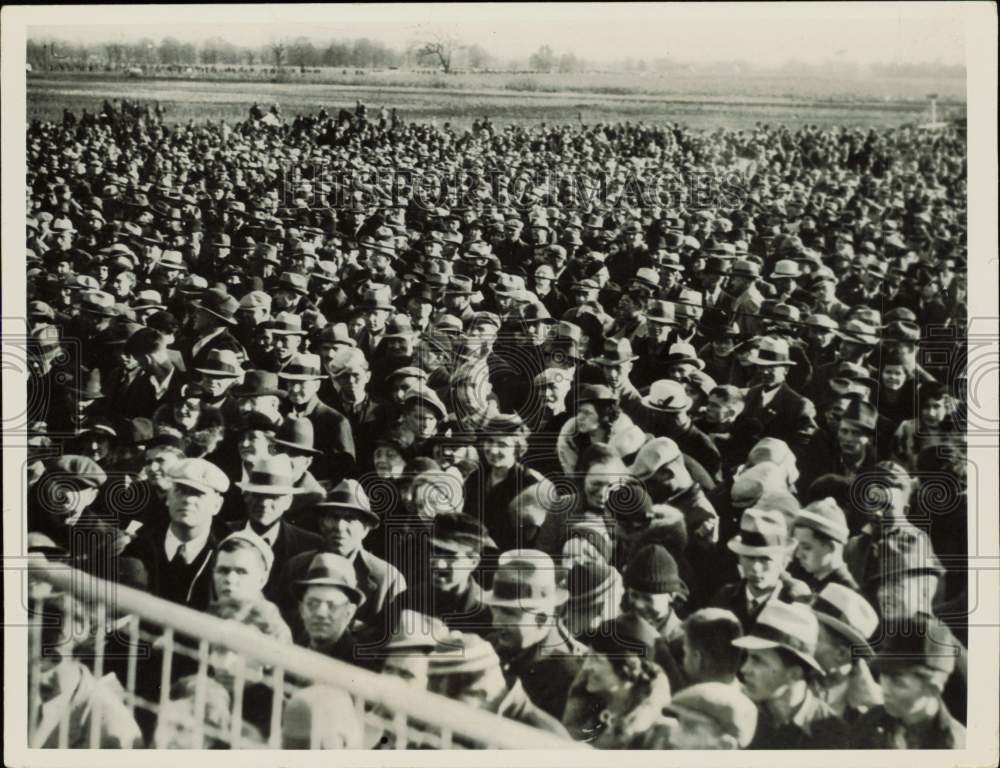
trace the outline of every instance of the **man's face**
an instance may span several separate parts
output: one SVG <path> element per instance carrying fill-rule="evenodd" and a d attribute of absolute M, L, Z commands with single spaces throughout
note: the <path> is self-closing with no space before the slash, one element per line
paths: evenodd
<path fill-rule="evenodd" d="M 740 568 L 752 592 L 763 594 L 777 587 L 787 561 L 787 557 L 776 554 L 766 555 L 739 555 L 739 562 Z"/>
<path fill-rule="evenodd" d="M 171 448 L 160 447 L 147 450 L 145 454 L 144 473 L 147 480 L 151 485 L 162 492 L 166 492 L 171 487 L 172 483 L 167 474 L 172 466 L 181 458 L 178 451 Z"/>
<path fill-rule="evenodd" d="M 936 696 L 937 692 L 926 678 L 914 670 L 904 669 L 895 670 L 884 670 L 880 677 L 880 683 L 882 690 L 885 708 L 888 714 L 899 719 L 907 718 L 919 710 L 927 697 Z"/>
<path fill-rule="evenodd" d="M 793 538 L 797 541 L 794 556 L 804 570 L 810 574 L 822 573 L 826 569 L 833 565 L 834 548 L 832 544 L 816 536 L 812 529 L 802 526 L 798 526 L 793 529 Z"/>
<path fill-rule="evenodd" d="M 290 311 L 298 305 L 299 295 L 297 292 L 285 289 L 278 289 L 273 292 L 272 304 L 274 309 L 278 311 Z"/>
<path fill-rule="evenodd" d="M 832 329 L 816 327 L 809 327 L 807 330 L 807 335 L 809 339 L 816 348 L 824 349 L 830 346 L 835 339 L 835 335 Z"/>
<path fill-rule="evenodd" d="M 432 551 L 432 559 L 431 563 L 434 588 L 440 591 L 451 591 L 462 592 L 469 584 L 473 573 L 479 564 L 479 557 L 470 549 L 455 551 L 438 547 L 434 547 Z"/>
<path fill-rule="evenodd" d="M 334 381 L 343 400 L 351 404 L 360 403 L 364 401 L 366 394 L 366 389 L 371 377 L 370 370 L 353 367 L 338 373 Z"/>
<path fill-rule="evenodd" d="M 301 344 L 301 337 L 293 334 L 274 334 L 274 346 L 282 360 L 287 360 L 299 351 Z"/>
<path fill-rule="evenodd" d="M 516 607 L 502 606 L 491 607 L 497 650 L 502 654 L 523 651 L 533 647 L 542 641 L 548 632 L 548 628 L 545 615 Z"/>
<path fill-rule="evenodd" d="M 436 433 L 438 424 L 438 418 L 435 412 L 424 406 L 418 402 L 410 407 L 406 412 L 405 419 L 408 428 L 413 432 L 421 439 L 426 439 L 432 436 Z"/>
<path fill-rule="evenodd" d="M 236 318 L 240 325 L 245 328 L 253 328 L 266 321 L 270 315 L 269 310 L 265 307 L 258 307 L 254 308 L 239 308 L 236 313 Z"/>
<path fill-rule="evenodd" d="M 250 549 L 243 548 L 228 552 L 222 551 L 217 554 L 213 571 L 213 582 L 216 595 L 220 600 L 241 603 L 248 603 L 259 598 L 268 576 L 262 559 L 259 553 Z"/>
<path fill-rule="evenodd" d="M 740 678 L 747 696 L 756 703 L 763 703 L 779 697 L 785 693 L 790 685 L 800 678 L 793 671 L 795 667 L 786 667 L 777 651 L 772 648 L 762 650 L 749 650 L 740 670 Z"/>
<path fill-rule="evenodd" d="M 302 597 L 299 608 L 304 627 L 311 643 L 318 645 L 329 645 L 338 642 L 349 626 L 356 611 L 356 607 L 345 592 L 337 587 L 325 585 L 313 585 L 308 587 Z"/>
<path fill-rule="evenodd" d="M 368 526 L 362 518 L 355 514 L 350 514 L 348 510 L 340 510 L 335 513 L 327 512 L 319 516 L 318 524 L 319 532 L 323 537 L 328 550 L 345 557 L 351 557 L 362 548 L 364 539 L 367 535 L 369 530 Z"/>
<path fill-rule="evenodd" d="M 841 420 L 838 425 L 837 434 L 837 441 L 840 448 L 843 453 L 851 456 L 856 456 L 861 455 L 867 449 L 871 439 L 869 433 L 858 425 L 851 421 L 845 420 Z"/>
<path fill-rule="evenodd" d="M 385 339 L 385 347 L 388 354 L 399 357 L 404 357 L 412 354 L 413 346 L 413 339 L 408 336 L 394 336 Z"/>
<path fill-rule="evenodd" d="M 926 426 L 933 428 L 940 426 L 945 419 L 948 413 L 948 405 L 944 398 L 927 399 L 922 405 L 920 411 L 921 419 Z"/>
<path fill-rule="evenodd" d="M 565 397 L 569 390 L 571 384 L 571 380 L 570 376 L 560 376 L 555 380 L 547 380 L 542 388 L 542 398 L 544 405 L 550 409 L 555 410 L 561 409 L 565 403 Z"/>
<path fill-rule="evenodd" d="M 290 380 L 287 391 L 288 400 L 294 405 L 299 406 L 305 405 L 312 401 L 319 391 L 320 385 L 320 380 L 316 379 L 308 380 Z"/>
<path fill-rule="evenodd" d="M 408 653 L 396 654 L 390 654 L 386 657 L 381 674 L 396 677 L 404 681 L 408 685 L 420 690 L 425 690 L 428 685 L 428 678 L 429 658 L 425 653 L 417 654 L 415 650 Z"/>
<path fill-rule="evenodd" d="M 184 529 L 203 531 L 207 529 L 213 517 L 219 511 L 222 501 L 222 496 L 212 491 L 205 491 L 183 484 L 173 483 L 167 497 L 167 507 L 172 524 Z"/>
<path fill-rule="evenodd" d="M 207 391 L 210 399 L 215 400 L 224 396 L 231 386 L 232 386 L 239 380 L 235 377 L 211 376 L 203 376 L 200 383 Z"/>
<path fill-rule="evenodd" d="M 784 366 L 756 365 L 754 369 L 753 379 L 755 384 L 761 385 L 764 389 L 768 390 L 779 386 L 784 383 L 788 372 L 788 368 Z"/>
<path fill-rule="evenodd" d="M 878 586 L 876 596 L 881 615 L 887 621 L 911 618 L 920 612 L 931 613 L 931 605 L 938 586 L 938 577 L 933 574 L 913 572 L 886 581 Z"/>
<path fill-rule="evenodd" d="M 387 478 L 396 479 L 400 477 L 405 468 L 406 463 L 399 451 L 394 447 L 386 445 L 377 447 L 373 454 L 373 465 L 377 475 L 382 478 Z"/>
<path fill-rule="evenodd" d="M 851 663 L 851 650 L 849 642 L 832 631 L 824 624 L 820 622 L 815 658 L 827 673 L 832 673 L 837 671 L 842 667 Z"/>
<path fill-rule="evenodd" d="M 375 333 L 379 333 L 385 328 L 385 324 L 388 318 L 389 312 L 385 310 L 376 309 L 368 312 L 364 315 L 366 324 L 370 332 Z"/>
<path fill-rule="evenodd" d="M 632 362 L 624 362 L 618 364 L 601 366 L 607 385 L 613 390 L 617 391 L 628 382 L 628 378 L 632 368 Z"/>
<path fill-rule="evenodd" d="M 718 396 L 709 396 L 705 406 L 704 412 L 705 418 L 707 423 L 714 426 L 722 426 L 728 423 L 735 415 L 732 408 L 728 405 Z"/>
<path fill-rule="evenodd" d="M 241 433 L 237 447 L 241 460 L 245 463 L 251 463 L 261 458 L 269 456 L 271 452 L 270 434 L 262 430 L 248 429 Z"/>
<path fill-rule="evenodd" d="M 247 517 L 265 527 L 269 527 L 278 522 L 290 506 L 292 501 L 292 495 L 281 495 L 244 492 L 243 496 Z"/>
<path fill-rule="evenodd" d="M 623 607 L 627 606 L 629 611 L 642 618 L 655 627 L 667 620 L 673 611 L 673 595 L 669 593 L 663 593 L 659 594 L 640 591 L 632 588 L 627 588 L 624 596 Z"/>
<path fill-rule="evenodd" d="M 117 298 L 122 299 L 128 297 L 131 292 L 131 280 L 124 274 L 119 274 L 112 282 L 112 291 Z"/>

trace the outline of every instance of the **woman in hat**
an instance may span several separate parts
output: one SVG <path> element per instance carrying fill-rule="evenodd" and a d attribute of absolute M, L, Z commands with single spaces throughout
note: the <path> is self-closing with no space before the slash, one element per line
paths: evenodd
<path fill-rule="evenodd" d="M 618 398 L 608 386 L 587 384 L 580 387 L 575 399 L 575 416 L 566 422 L 560 431 L 557 441 L 556 450 L 564 472 L 569 475 L 577 472 L 580 457 L 589 446 L 599 443 L 607 444 L 623 459 L 630 457 L 637 452 L 645 441 L 645 435 L 621 409 Z"/>

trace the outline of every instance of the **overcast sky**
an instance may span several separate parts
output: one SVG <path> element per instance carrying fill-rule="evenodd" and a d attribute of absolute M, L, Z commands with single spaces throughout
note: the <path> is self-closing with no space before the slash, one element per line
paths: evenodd
<path fill-rule="evenodd" d="M 589 60 L 653 59 L 665 56 L 681 61 L 698 62 L 743 59 L 762 65 L 780 64 L 792 58 L 814 64 L 830 59 L 862 63 L 884 62 L 960 64 L 965 60 L 963 28 L 948 3 L 712 4 L 696 5 L 644 4 L 550 4 L 283 6 L 178 6 L 171 8 L 135 5 L 106 15 L 107 24 L 95 24 L 94 8 L 63 6 L 51 14 L 60 20 L 60 26 L 31 26 L 29 36 L 92 42 L 150 37 L 157 41 L 168 35 L 193 42 L 217 35 L 241 45 L 256 45 L 304 35 L 318 42 L 367 36 L 400 48 L 433 30 L 442 30 L 485 48 L 502 60 L 526 57 L 546 42 L 559 53 L 570 52 Z"/>

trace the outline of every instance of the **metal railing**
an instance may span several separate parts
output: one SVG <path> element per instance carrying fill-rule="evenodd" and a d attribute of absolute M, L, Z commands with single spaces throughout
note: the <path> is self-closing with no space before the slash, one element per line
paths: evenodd
<path fill-rule="evenodd" d="M 358 717 L 370 733 L 383 734 L 376 744 L 382 748 L 566 749 L 586 746 L 412 686 L 395 676 L 383 676 L 302 647 L 274 640 L 252 627 L 216 617 L 50 562 L 31 563 L 28 576 L 32 583 L 46 582 L 53 590 L 48 600 L 72 600 L 92 617 L 92 673 L 98 680 L 105 672 L 105 631 L 110 617 L 128 649 L 122 700 L 132 714 L 139 708 L 158 718 L 168 705 L 175 658 L 182 655 L 196 660 L 192 747 L 204 747 L 206 737 L 230 747 L 282 748 L 282 714 L 290 694 L 307 686 L 320 685 L 346 692 L 352 698 Z M 254 662 L 266 670 L 265 684 L 272 690 L 269 734 L 266 743 L 241 743 L 246 666 Z M 224 733 L 206 723 L 206 688 L 210 680 L 210 650 L 224 649 L 235 653 L 239 660 L 231 688 L 231 715 Z M 29 744 L 35 744 L 40 695 L 43 613 L 34 609 L 30 615 L 29 648 Z M 161 655 L 158 701 L 149 701 L 137 693 L 142 642 L 152 643 Z M 100 747 L 101 709 L 94 708 L 89 727 L 88 748 Z M 58 727 L 58 748 L 70 748 L 70 710 L 68 706 Z"/>

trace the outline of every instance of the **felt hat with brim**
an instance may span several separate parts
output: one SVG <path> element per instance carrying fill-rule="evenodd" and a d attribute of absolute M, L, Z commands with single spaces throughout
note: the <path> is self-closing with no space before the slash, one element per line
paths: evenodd
<path fill-rule="evenodd" d="M 762 610 L 749 634 L 731 642 L 734 646 L 748 650 L 764 650 L 782 648 L 790 652 L 822 675 L 824 671 L 815 657 L 819 628 L 818 619 L 810 607 L 800 603 L 790 604 L 775 600 L 768 602 Z"/>
<path fill-rule="evenodd" d="M 277 374 L 269 371 L 251 370 L 246 372 L 242 383 L 236 385 L 230 390 L 230 394 L 237 398 L 246 398 L 268 396 L 283 398 L 286 393 L 280 389 Z"/>
<path fill-rule="evenodd" d="M 131 305 L 134 310 L 162 310 L 166 308 L 162 301 L 161 294 L 155 290 L 142 290 L 137 295 L 135 300 Z"/>
<path fill-rule="evenodd" d="M 274 335 L 288 335 L 303 336 L 308 333 L 302 328 L 302 316 L 288 312 L 280 312 L 275 317 L 264 324 L 265 328 L 270 330 Z"/>
<path fill-rule="evenodd" d="M 362 518 L 373 528 L 380 524 L 380 517 L 372 510 L 369 498 L 364 489 L 357 480 L 348 478 L 343 480 L 336 486 L 328 492 L 324 500 L 314 505 L 316 512 L 344 516 L 356 516 Z"/>
<path fill-rule="evenodd" d="M 428 676 L 439 677 L 447 675 L 476 675 L 492 669 L 499 669 L 501 663 L 496 651 L 490 641 L 470 632 L 454 632 L 442 641 L 439 647 L 429 654 Z"/>
<path fill-rule="evenodd" d="M 651 383 L 648 393 L 641 398 L 642 405 L 652 410 L 667 413 L 676 413 L 690 409 L 693 402 L 684 385 L 679 382 L 668 379 L 664 379 Z"/>
<path fill-rule="evenodd" d="M 281 274 L 275 287 L 275 290 L 288 290 L 303 295 L 308 295 L 308 276 L 295 272 L 286 272 Z"/>
<path fill-rule="evenodd" d="M 748 507 L 743 513 L 740 520 L 740 532 L 727 543 L 728 549 L 738 555 L 755 556 L 779 555 L 787 552 L 790 547 L 787 523 L 784 515 L 776 511 Z"/>
<path fill-rule="evenodd" d="M 608 386 L 601 384 L 585 384 L 580 387 L 576 398 L 577 403 L 596 402 L 615 402 L 619 399 L 612 390 Z"/>
<path fill-rule="evenodd" d="M 234 297 L 223 291 L 215 289 L 210 289 L 204 291 L 197 300 L 191 301 L 191 306 L 212 315 L 231 325 L 237 325 L 235 316 L 240 304 Z"/>
<path fill-rule="evenodd" d="M 357 577 L 352 563 L 348 559 L 333 553 L 318 553 L 312 560 L 304 577 L 293 582 L 293 589 L 298 599 L 302 597 L 307 589 L 311 586 L 326 586 L 338 588 L 345 593 L 355 605 L 360 606 L 365 602 L 365 596 L 357 587 Z"/>
<path fill-rule="evenodd" d="M 313 456 L 320 456 L 322 452 L 315 448 L 315 441 L 314 428 L 311 420 L 303 417 L 297 418 L 289 417 L 284 420 L 271 442 L 280 448 L 289 449 L 301 454 Z"/>
<path fill-rule="evenodd" d="M 878 655 L 874 661 L 873 668 L 883 674 L 908 669 L 920 669 L 932 672 L 952 673 L 962 652 L 959 642 L 945 625 L 935 616 L 919 613 L 912 617 L 908 617 L 902 622 L 887 622 L 877 647 Z"/>
<path fill-rule="evenodd" d="M 95 368 L 81 372 L 81 376 L 72 384 L 67 388 L 76 396 L 78 400 L 95 400 L 104 397 L 102 386 L 102 376 L 99 368 Z"/>
<path fill-rule="evenodd" d="M 362 299 L 361 306 L 366 309 L 378 309 L 390 311 L 395 309 L 391 301 L 391 287 L 384 285 L 378 285 L 366 290 Z"/>
<path fill-rule="evenodd" d="M 431 542 L 434 548 L 456 553 L 462 553 L 470 551 L 480 554 L 484 548 L 496 549 L 496 544 L 489 535 L 484 525 L 475 517 L 459 513 L 443 513 L 434 518 L 431 534 Z"/>
<path fill-rule="evenodd" d="M 404 338 L 413 339 L 419 334 L 414 330 L 410 316 L 401 314 L 391 317 L 386 324 L 384 338 Z"/>
<path fill-rule="evenodd" d="M 550 555 L 539 550 L 520 549 L 505 552 L 500 558 L 495 576 L 492 590 L 484 593 L 484 603 L 489 606 L 517 608 L 530 611 L 540 609 L 553 610 L 567 601 L 569 593 L 557 585 L 555 565 Z"/>
<path fill-rule="evenodd" d="M 859 398 L 854 397 L 850 400 L 844 413 L 841 418 L 841 422 L 848 422 L 870 433 L 874 434 L 877 430 L 879 414 L 874 405 Z"/>
<path fill-rule="evenodd" d="M 91 314 L 106 317 L 116 317 L 119 313 L 114 298 L 111 294 L 104 291 L 97 290 L 95 291 L 85 291 L 81 296 L 81 309 Z"/>
<path fill-rule="evenodd" d="M 699 358 L 695 349 L 692 345 L 684 342 L 676 342 L 669 347 L 668 354 L 662 359 L 663 363 L 667 365 L 682 364 L 687 363 L 695 366 L 700 370 L 705 369 L 705 362 Z"/>
<path fill-rule="evenodd" d="M 431 651 L 449 646 L 448 636 L 451 630 L 438 618 L 409 609 L 402 609 L 396 618 L 395 627 L 386 640 L 380 645 L 378 650 L 387 655 L 402 654 L 415 651 Z"/>
<path fill-rule="evenodd" d="M 410 403 L 417 402 L 422 407 L 430 408 L 436 415 L 439 421 L 443 421 L 447 417 L 448 413 L 447 408 L 431 387 L 424 385 L 411 388 L 405 396 L 404 406 L 408 406 Z"/>
<path fill-rule="evenodd" d="M 790 358 L 790 350 L 788 342 L 783 339 L 767 336 L 759 338 L 748 356 L 747 364 L 770 367 L 793 366 L 797 363 Z"/>
<path fill-rule="evenodd" d="M 302 353 L 293 355 L 277 374 L 280 379 L 304 381 L 320 380 L 325 378 L 322 368 L 322 364 L 319 355 L 312 353 Z"/>
<path fill-rule="evenodd" d="M 303 492 L 294 484 L 292 465 L 287 456 L 277 455 L 260 459 L 249 472 L 247 481 L 236 483 L 242 491 L 253 494 L 276 496 L 294 495 Z"/>
<path fill-rule="evenodd" d="M 875 610 L 867 600 L 856 591 L 841 584 L 829 583 L 813 598 L 811 606 L 819 622 L 852 643 L 852 656 L 864 655 L 869 656 L 875 655 L 869 642 L 879 628 L 879 617 Z"/>
<path fill-rule="evenodd" d="M 644 315 L 647 321 L 655 324 L 664 325 L 679 325 L 679 320 L 676 310 L 675 305 L 671 302 L 660 300 L 650 300 L 646 306 Z"/>
<path fill-rule="evenodd" d="M 869 578 L 870 581 L 881 581 L 894 580 L 910 575 L 931 574 L 939 577 L 944 574 L 945 570 L 933 549 L 933 545 L 927 534 L 917 528 L 895 528 L 884 535 L 877 545 L 877 557 L 879 566 Z"/>
<path fill-rule="evenodd" d="M 879 340 L 877 330 L 874 326 L 859 320 L 853 319 L 845 322 L 838 335 L 843 340 L 866 346 L 875 346 Z"/>
<path fill-rule="evenodd" d="M 618 365 L 638 359 L 638 356 L 633 353 L 632 346 L 628 339 L 607 339 L 604 344 L 601 354 L 594 358 L 592 362 L 598 365 L 611 366 Z"/>
<path fill-rule="evenodd" d="M 238 378 L 244 373 L 239 359 L 233 350 L 225 349 L 210 349 L 201 357 L 193 370 L 204 375 L 220 378 Z"/>

